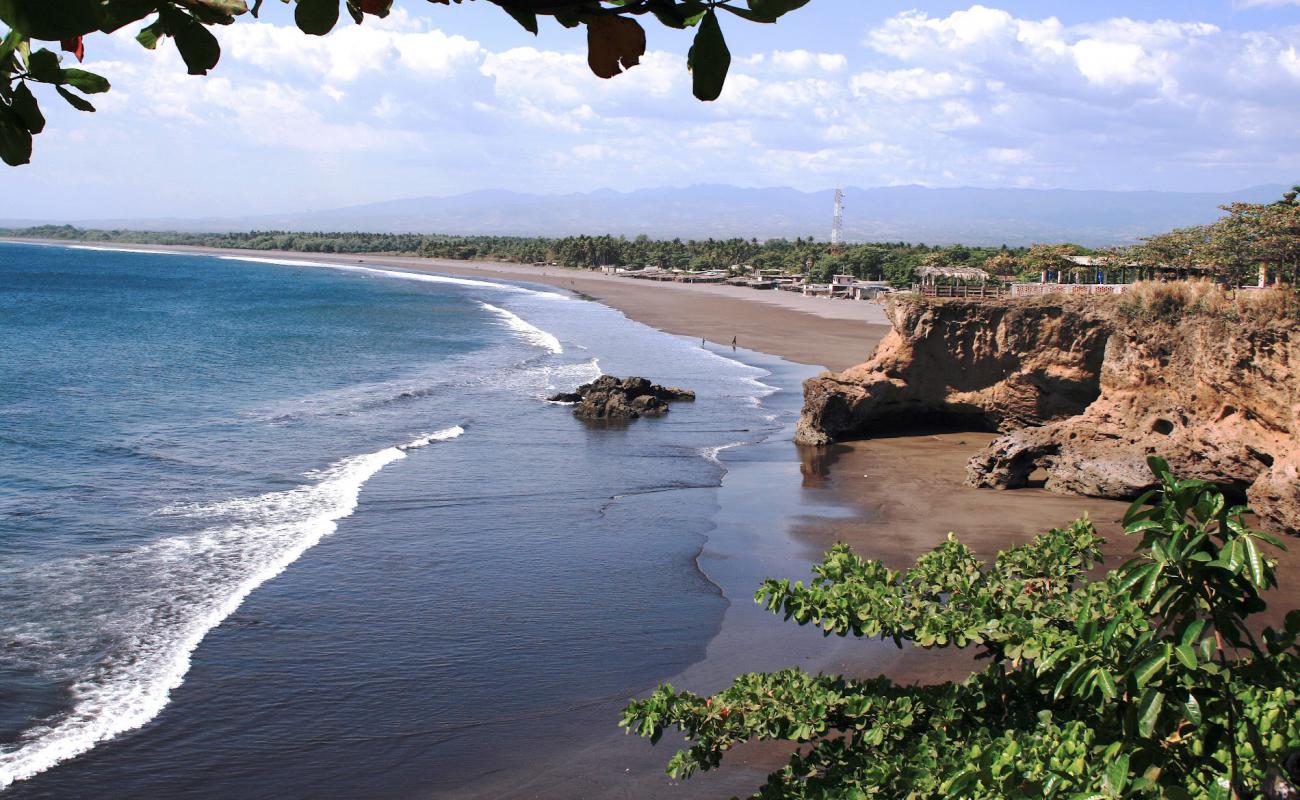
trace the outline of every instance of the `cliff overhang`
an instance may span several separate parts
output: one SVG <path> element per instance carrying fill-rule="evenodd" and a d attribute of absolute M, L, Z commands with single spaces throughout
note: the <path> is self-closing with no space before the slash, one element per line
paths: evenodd
<path fill-rule="evenodd" d="M 967 476 L 973 486 L 1016 489 L 1041 479 L 1050 490 L 1113 498 L 1133 498 L 1152 484 L 1145 460 L 1150 453 L 1164 456 L 1177 474 L 1215 481 L 1246 501 L 1275 529 L 1300 534 L 1300 399 L 1295 368 L 1300 362 L 1300 337 L 1293 319 L 1248 320 L 1189 315 L 1176 320 L 1126 317 L 1117 301 L 1065 297 L 1030 301 L 895 300 L 888 309 L 893 328 L 869 362 L 840 373 L 827 373 L 807 381 L 797 442 L 816 445 L 938 426 L 978 428 L 1003 434 L 969 462 Z"/>

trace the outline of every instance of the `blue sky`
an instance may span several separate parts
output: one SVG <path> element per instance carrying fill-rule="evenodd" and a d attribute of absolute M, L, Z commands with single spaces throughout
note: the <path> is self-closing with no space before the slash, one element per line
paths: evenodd
<path fill-rule="evenodd" d="M 188 77 L 170 43 L 151 53 L 134 43 L 134 29 L 87 40 L 87 64 L 115 84 L 94 115 L 74 113 L 52 95 L 44 101 L 51 125 L 38 139 L 33 165 L 6 172 L 0 218 L 229 215 L 327 208 L 386 199 L 497 188 L 547 193 L 713 183 L 821 189 L 839 184 L 1217 190 L 1300 180 L 1300 0 L 1196 0 L 1188 2 L 1052 2 L 926 3 L 865 0 L 815 0 L 771 27 L 723 18 L 734 60 L 727 88 L 715 104 L 692 100 L 684 61 L 690 35 L 649 25 L 649 51 L 642 64 L 607 82 L 586 71 L 584 35 L 550 23 L 534 38 L 496 8 L 482 2 L 450 7 L 400 0 L 396 14 L 358 27 L 346 20 L 327 38 L 306 37 L 293 29 L 289 7 L 268 1 L 261 20 L 247 18 L 218 31 L 223 59 L 208 78 Z"/>

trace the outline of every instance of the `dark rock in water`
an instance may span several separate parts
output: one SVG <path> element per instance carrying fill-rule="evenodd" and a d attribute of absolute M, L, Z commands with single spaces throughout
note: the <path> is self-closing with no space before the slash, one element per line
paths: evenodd
<path fill-rule="evenodd" d="M 559 393 L 547 399 L 556 402 L 575 403 L 574 414 L 580 417 L 590 419 L 634 419 L 644 416 L 656 416 L 668 413 L 668 401 L 692 401 L 696 398 L 693 391 L 653 384 L 647 379 L 635 376 L 622 379 L 608 375 L 602 375 L 594 381 L 580 386 L 574 393 Z"/>

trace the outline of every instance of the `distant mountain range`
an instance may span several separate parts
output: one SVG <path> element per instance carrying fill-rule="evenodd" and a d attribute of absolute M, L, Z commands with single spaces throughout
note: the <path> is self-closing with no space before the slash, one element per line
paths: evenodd
<path fill-rule="evenodd" d="M 240 217 L 0 221 L 7 226 L 67 221 L 82 227 L 209 232 L 259 230 L 388 232 L 554 236 L 585 234 L 648 235 L 654 238 L 829 238 L 834 191 L 804 192 L 788 188 L 741 188 L 723 185 L 698 185 L 689 187 L 544 195 L 488 190 L 446 197 L 417 197 L 328 210 Z M 1234 201 L 1272 202 L 1287 188 L 1280 183 L 1221 193 L 1185 192 L 896 187 L 847 188 L 843 230 L 848 241 L 902 241 L 934 244 L 1009 245 L 1065 241 L 1095 246 L 1130 242 L 1146 235 L 1217 219 L 1220 205 Z"/>

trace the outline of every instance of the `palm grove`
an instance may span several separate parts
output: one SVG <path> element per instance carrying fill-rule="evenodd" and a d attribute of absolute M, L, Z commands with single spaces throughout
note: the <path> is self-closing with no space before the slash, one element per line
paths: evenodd
<path fill-rule="evenodd" d="M 974 647 L 988 664 L 963 682 L 909 687 L 888 680 L 807 674 L 797 669 L 741 676 L 726 690 L 707 698 L 665 686 L 627 706 L 622 725 L 657 742 L 671 728 L 685 735 L 685 746 L 668 765 L 677 776 L 718 766 L 734 746 L 753 739 L 777 739 L 802 745 L 756 793 L 764 798 L 1119 798 L 1295 798 L 1300 755 L 1300 612 L 1289 613 L 1280 629 L 1257 623 L 1264 592 L 1278 581 L 1266 548 L 1282 544 L 1250 526 L 1248 513 L 1208 482 L 1179 480 L 1153 456 L 1153 490 L 1136 500 L 1123 522 L 1138 544 L 1134 558 L 1097 579 L 1086 577 L 1100 556 L 1096 532 L 1085 518 L 983 562 L 953 536 L 902 572 L 836 546 L 814 570 L 810 583 L 767 580 L 755 599 L 777 614 L 836 636 L 876 637 L 922 647 Z M 0 157 L 12 166 L 28 162 L 45 121 L 35 89 L 90 112 L 86 96 L 109 90 L 108 79 L 65 64 L 56 49 L 80 59 L 98 34 L 139 22 L 138 41 L 149 49 L 171 38 L 191 74 L 206 74 L 220 59 L 219 43 L 208 29 L 259 9 L 240 0 L 0 0 L 0 19 L 10 28 L 0 45 Z M 720 265 L 768 260 L 778 267 L 886 273 L 905 283 L 907 263 L 975 260 L 1009 276 L 1059 262 L 1066 251 L 1041 247 L 1018 253 L 865 244 L 832 256 L 817 242 L 662 243 L 594 237 L 554 240 L 336 235 L 252 234 L 294 250 L 312 243 L 353 252 L 424 252 L 451 247 L 455 257 L 505 256 L 586 266 L 633 261 Z M 536 34 L 539 15 L 587 31 L 589 64 L 603 78 L 634 67 L 646 48 L 642 19 L 690 32 L 692 91 L 703 101 L 719 96 L 730 60 L 719 16 L 770 24 L 808 0 L 488 0 Z M 1257 273 L 1293 284 L 1298 262 L 1296 193 L 1270 206 L 1235 206 L 1214 226 L 1172 232 L 1123 251 L 1101 255 L 1127 267 L 1187 266 L 1238 286 Z M 389 13 L 391 0 L 296 0 L 295 21 L 307 34 L 326 35 L 346 12 L 356 23 Z"/>

